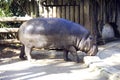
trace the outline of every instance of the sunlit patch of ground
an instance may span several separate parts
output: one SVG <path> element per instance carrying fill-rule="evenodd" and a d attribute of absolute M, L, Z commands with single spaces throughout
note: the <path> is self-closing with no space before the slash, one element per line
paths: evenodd
<path fill-rule="evenodd" d="M 108 76 L 103 70 L 103 68 L 98 68 L 92 69 L 87 66 L 83 63 L 77 63 L 70 61 L 67 62 L 63 60 L 63 52 L 59 51 L 57 51 L 57 52 L 53 50 L 49 51 L 45 50 L 33 50 L 32 55 L 33 58 L 37 60 L 36 61 L 31 63 L 26 60 L 23 60 L 25 61 L 19 59 L 20 47 L 5 45 L 0 45 L 0 80 L 110 80 L 108 79 L 114 80 L 116 76 L 116 74 L 111 76 Z M 112 71 L 112 69 L 114 73 L 119 73 L 120 71 L 120 60 L 119 62 L 120 56 L 120 43 L 118 42 L 114 42 L 116 43 L 110 43 L 99 47 L 99 51 L 100 50 L 98 55 L 103 61 L 109 65 L 108 70 Z M 119 69 L 116 71 L 112 68 Z"/>

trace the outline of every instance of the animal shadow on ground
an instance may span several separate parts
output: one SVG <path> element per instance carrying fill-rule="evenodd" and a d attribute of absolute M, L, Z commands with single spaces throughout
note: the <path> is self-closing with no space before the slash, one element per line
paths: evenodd
<path fill-rule="evenodd" d="M 16 46 L 15 44 L 13 45 L 0 45 L 0 65 L 3 64 L 14 63 L 15 62 L 22 61 L 19 57 L 21 46 Z M 61 50 L 47 50 L 33 49 L 32 52 L 31 57 L 32 55 L 32 58 L 37 60 L 44 59 L 63 59 L 63 51 Z M 80 56 L 80 62 L 84 62 L 81 60 L 83 59 L 83 55 L 81 56 L 80 54 L 79 58 Z M 69 53 L 70 58 L 72 58 L 74 57 L 70 54 Z"/>

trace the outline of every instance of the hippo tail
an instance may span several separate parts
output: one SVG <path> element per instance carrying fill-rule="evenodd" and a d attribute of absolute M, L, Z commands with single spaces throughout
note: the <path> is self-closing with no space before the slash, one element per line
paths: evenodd
<path fill-rule="evenodd" d="M 19 28 L 17 32 L 16 38 L 18 39 L 16 40 L 20 40 L 20 31 L 21 33 L 20 28 L 24 25 L 22 24 Z"/>

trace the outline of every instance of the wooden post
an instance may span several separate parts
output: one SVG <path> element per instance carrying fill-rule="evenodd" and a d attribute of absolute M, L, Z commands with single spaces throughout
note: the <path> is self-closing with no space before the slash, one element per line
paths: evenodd
<path fill-rule="evenodd" d="M 84 0 L 84 25 L 89 31 L 90 29 L 90 18 L 89 14 L 90 10 L 89 12 L 89 6 L 90 0 Z"/>
<path fill-rule="evenodd" d="M 80 0 L 80 24 L 83 25 L 84 25 L 84 3 L 83 5 L 84 1 L 85 0 Z"/>

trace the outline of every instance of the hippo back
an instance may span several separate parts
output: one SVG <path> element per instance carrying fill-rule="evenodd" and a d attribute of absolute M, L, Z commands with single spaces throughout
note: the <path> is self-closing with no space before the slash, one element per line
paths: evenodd
<path fill-rule="evenodd" d="M 89 31 L 87 30 L 80 25 L 68 20 L 60 18 L 38 18 L 36 19 L 32 19 L 26 22 L 22 25 L 21 25 L 20 29 L 23 33 L 28 34 L 41 34 L 46 35 L 59 34 L 74 35 L 79 36 L 80 34 L 82 38 L 83 33 L 85 33 Z"/>

